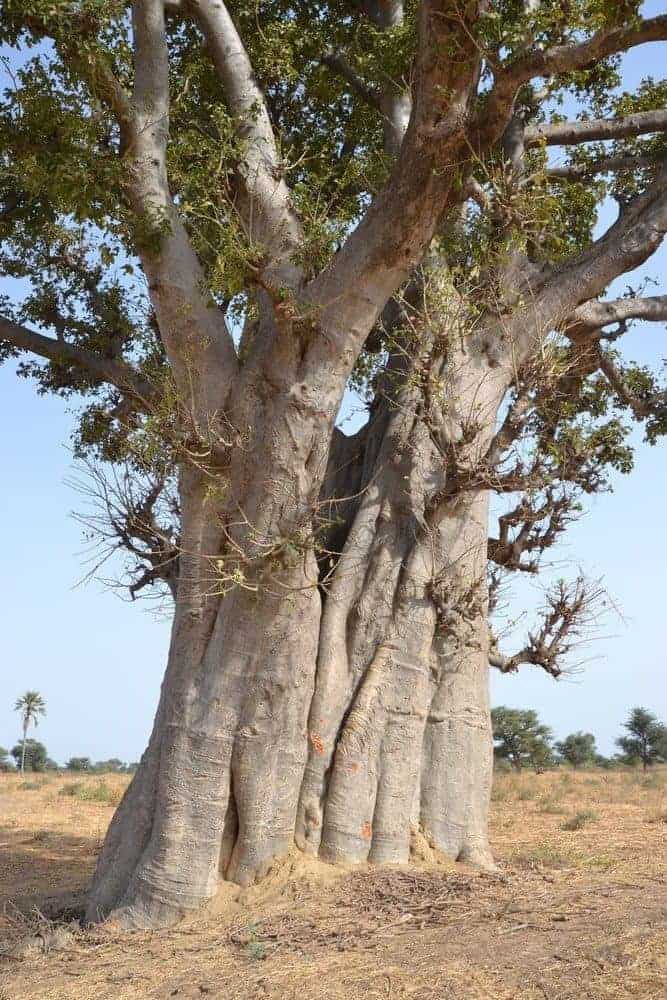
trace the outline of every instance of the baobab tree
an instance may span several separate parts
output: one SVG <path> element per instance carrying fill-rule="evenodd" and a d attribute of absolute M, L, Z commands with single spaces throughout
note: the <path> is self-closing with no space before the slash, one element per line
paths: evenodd
<path fill-rule="evenodd" d="M 175 600 L 169 657 L 149 746 L 108 831 L 89 894 L 88 917 L 136 927 L 166 924 L 209 901 L 222 877 L 246 886 L 294 846 L 332 862 L 406 862 L 414 836 L 456 859 L 491 866 L 486 830 L 491 764 L 487 669 L 534 664 L 556 675 L 574 636 L 589 624 L 595 598 L 580 580 L 549 593 L 543 621 L 517 653 L 502 653 L 488 631 L 487 559 L 507 570 L 531 572 L 576 512 L 579 494 L 604 489 L 609 469 L 631 466 L 625 417 L 637 418 L 652 440 L 665 428 L 665 398 L 653 374 L 622 359 L 614 344 L 633 319 L 664 320 L 667 301 L 635 288 L 625 298 L 603 298 L 611 282 L 649 260 L 667 231 L 664 85 L 647 80 L 634 94 L 619 94 L 619 57 L 630 48 L 667 39 L 667 16 L 641 18 L 636 2 L 515 3 L 373 0 L 247 4 L 206 0 L 87 2 L 4 0 L 3 39 L 11 46 L 35 45 L 31 58 L 13 72 L 2 117 L 2 266 L 31 285 L 23 300 L 6 303 L 0 338 L 42 390 L 85 396 L 76 445 L 80 452 L 126 466 L 99 485 L 111 515 L 104 538 L 135 556 L 134 593 L 163 580 Z M 366 397 L 368 421 L 352 436 L 335 426 L 349 385 Z M 489 537 L 488 504 L 493 491 L 510 499 L 496 535 Z M 597 211 L 612 195 L 618 216 L 597 236 Z M 575 108 L 570 121 L 553 111 L 566 94 Z"/>
<path fill-rule="evenodd" d="M 31 724 L 38 725 L 39 715 L 44 716 L 46 713 L 46 706 L 43 698 L 39 692 L 35 691 L 26 691 L 16 702 L 14 708 L 20 715 L 22 731 L 22 736 L 20 770 L 22 777 L 25 771 L 26 745 L 28 731 Z"/>

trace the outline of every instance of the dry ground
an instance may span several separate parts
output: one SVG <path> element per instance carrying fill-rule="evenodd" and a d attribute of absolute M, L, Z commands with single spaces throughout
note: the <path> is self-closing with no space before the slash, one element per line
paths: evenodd
<path fill-rule="evenodd" d="M 491 835 L 501 875 L 483 876 L 462 866 L 424 861 L 416 868 L 342 871 L 294 857 L 281 865 L 261 887 L 244 892 L 228 887 L 206 917 L 166 932 L 118 936 L 106 927 L 77 933 L 66 948 L 19 959 L 7 952 L 0 959 L 0 1000 L 118 1000 L 218 998 L 222 1000 L 399 1000 L 469 1000 L 660 998 L 667 996 L 667 894 L 666 884 L 667 768 L 643 776 L 640 772 L 567 772 L 496 777 Z M 100 842 L 125 778 L 86 778 L 68 795 L 73 778 L 38 776 L 23 788 L 16 777 L 0 775 L 0 934 L 6 950 L 19 939 L 49 927 L 36 912 L 48 913 L 53 899 L 73 905 L 91 873 Z"/>

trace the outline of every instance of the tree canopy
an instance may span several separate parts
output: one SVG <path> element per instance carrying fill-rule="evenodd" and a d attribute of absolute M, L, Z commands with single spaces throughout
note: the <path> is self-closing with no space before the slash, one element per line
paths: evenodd
<path fill-rule="evenodd" d="M 47 751 L 45 746 L 40 742 L 31 738 L 27 738 L 26 740 L 16 744 L 12 749 L 11 754 L 15 761 L 17 767 L 27 771 L 40 772 L 46 770 L 47 760 Z M 23 753 L 25 745 L 25 759 L 23 764 Z"/>
<path fill-rule="evenodd" d="M 563 741 L 555 742 L 554 748 L 561 757 L 575 768 L 581 766 L 594 763 L 597 756 L 595 737 L 592 733 L 578 732 L 567 735 Z"/>
<path fill-rule="evenodd" d="M 441 204 L 430 257 L 448 278 L 428 276 L 432 312 L 461 296 L 476 303 L 458 327 L 470 331 L 498 306 L 521 313 L 523 299 L 565 298 L 568 282 L 578 288 L 571 309 L 544 321 L 560 333 L 546 355 L 526 359 L 507 389 L 510 406 L 502 429 L 472 468 L 461 447 L 449 490 L 489 485 L 508 500 L 488 555 L 501 571 L 537 571 L 540 554 L 554 543 L 581 509 L 581 495 L 608 488 L 609 472 L 633 466 L 629 432 L 637 419 L 651 442 L 665 430 L 665 396 L 658 376 L 619 354 L 620 337 L 635 319 L 665 319 L 667 300 L 634 286 L 620 299 L 597 301 L 610 282 L 650 256 L 662 237 L 665 83 L 647 77 L 633 94 L 622 89 L 622 52 L 665 36 L 665 16 L 641 20 L 640 5 L 581 0 L 562 11 L 559 4 L 504 3 L 470 16 L 451 14 L 443 46 L 470 60 L 468 34 L 480 56 L 474 93 L 465 92 L 465 129 L 437 123 L 452 119 L 457 84 L 429 81 L 414 118 L 423 122 L 406 133 L 421 17 L 438 17 L 437 4 L 332 2 L 318 5 L 271 2 L 259 5 L 168 2 L 158 71 L 150 82 L 136 77 L 132 51 L 143 23 L 142 45 L 154 49 L 160 4 L 130 20 L 127 3 L 57 0 L 49 5 L 3 0 L 3 40 L 17 52 L 0 117 L 5 154 L 0 179 L 2 268 L 25 293 L 4 302 L 3 353 L 20 358 L 19 372 L 36 378 L 39 390 L 83 400 L 75 444 L 79 455 L 100 456 L 125 464 L 110 480 L 97 470 L 86 488 L 104 508 L 88 521 L 106 554 L 119 548 L 128 554 L 128 582 L 133 596 L 155 583 L 175 588 L 181 517 L 172 477 L 187 437 L 174 407 L 182 387 L 149 289 L 167 281 L 150 264 L 159 245 L 165 260 L 180 240 L 188 259 L 189 311 L 206 330 L 222 310 L 228 332 L 210 340 L 228 378 L 239 365 L 233 344 L 245 324 L 245 352 L 256 296 L 263 287 L 286 302 L 297 285 L 343 272 L 363 237 L 399 256 L 405 222 L 427 188 Z M 372 410 L 389 389 L 378 374 L 417 332 L 419 307 L 412 287 L 397 320 L 388 315 L 352 349 L 350 379 Z M 589 606 L 580 586 L 550 594 L 544 628 L 512 656 L 493 651 L 493 665 L 511 671 L 527 661 L 556 673 Z M 142 106 L 167 101 L 170 127 L 159 137 L 170 196 L 139 190 L 134 163 Z M 412 377 L 424 384 L 432 408 L 442 406 L 443 384 L 431 357 Z M 198 455 L 225 448 L 225 431 L 195 418 Z M 374 312 L 411 271 L 385 254 L 386 284 Z M 623 211 L 603 237 L 595 237 L 600 208 L 611 197 Z M 433 436 L 438 436 L 436 413 L 423 413 Z"/>
<path fill-rule="evenodd" d="M 78 757 L 73 757 L 68 760 L 65 765 L 65 768 L 70 771 L 81 772 L 88 772 L 93 770 L 93 765 L 89 757 L 85 756 Z"/>
<path fill-rule="evenodd" d="M 645 769 L 652 764 L 665 759 L 667 755 L 667 727 L 661 723 L 655 714 L 642 707 L 634 707 L 624 725 L 628 735 L 619 737 L 616 742 L 626 759 L 630 761 L 640 761 Z"/>
<path fill-rule="evenodd" d="M 540 722 L 536 710 L 511 709 L 504 706 L 492 708 L 491 717 L 495 745 L 494 752 L 498 759 L 509 761 L 513 767 L 519 770 L 526 765 L 541 769 L 552 760 L 551 748 L 552 730 L 547 726 Z"/>
<path fill-rule="evenodd" d="M 546 594 L 541 619 L 514 653 L 488 630 L 502 572 L 533 573 L 590 495 L 609 488 L 612 474 L 631 471 L 634 427 L 653 443 L 667 428 L 667 402 L 661 375 L 625 357 L 624 334 L 634 321 L 667 319 L 667 299 L 636 281 L 619 297 L 613 283 L 649 261 L 667 233 L 666 85 L 647 76 L 631 93 L 622 88 L 622 54 L 667 39 L 667 15 L 644 17 L 638 1 L 468 2 L 397 0 L 241 3 L 218 0 L 3 0 L 0 36 L 14 56 L 0 113 L 0 267 L 14 280 L 0 310 L 0 352 L 38 387 L 81 404 L 74 450 L 92 465 L 86 495 L 100 507 L 86 521 L 105 555 L 123 549 L 131 595 L 156 587 L 174 598 L 169 660 L 149 745 L 107 837 L 88 902 L 91 920 L 115 910 L 129 927 L 168 922 L 212 897 L 220 873 L 244 886 L 261 877 L 294 844 L 331 862 L 407 861 L 415 812 L 428 842 L 454 858 L 491 866 L 486 827 L 490 781 L 489 664 L 509 673 L 526 664 L 560 677 L 576 642 L 589 635 L 604 595 L 582 577 L 559 581 Z M 549 734 L 528 712 L 504 735 L 533 743 L 508 752 L 520 763 L 544 753 Z M 347 388 L 364 402 L 366 422 L 350 435 L 335 426 Z M 488 530 L 490 494 L 502 498 L 498 530 Z"/>

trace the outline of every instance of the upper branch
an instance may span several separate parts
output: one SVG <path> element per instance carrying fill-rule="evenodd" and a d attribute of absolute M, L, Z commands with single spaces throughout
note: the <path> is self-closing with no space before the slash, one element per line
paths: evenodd
<path fill-rule="evenodd" d="M 502 66 L 495 71 L 495 82 L 481 111 L 476 128 L 471 131 L 471 140 L 476 148 L 485 149 L 495 142 L 502 133 L 520 87 L 536 77 L 556 76 L 582 69 L 603 58 L 645 43 L 667 39 L 667 14 L 642 20 L 634 24 L 601 30 L 581 43 L 557 45 L 545 49 L 533 48 L 508 65 Z"/>
<path fill-rule="evenodd" d="M 337 366 L 335 393 L 340 394 L 340 380 L 347 376 L 359 348 L 388 299 L 418 265 L 444 211 L 453 198 L 459 198 L 460 163 L 466 159 L 465 128 L 476 93 L 482 59 L 474 32 L 478 16 L 478 4 L 468 4 L 463 14 L 448 0 L 426 0 L 420 5 L 417 54 L 414 65 L 410 121 L 389 180 L 329 266 L 308 286 L 307 300 L 319 311 L 323 336 L 316 341 L 309 360 L 314 370 L 331 369 L 332 358 Z"/>
<path fill-rule="evenodd" d="M 130 169 L 129 184 L 135 211 L 157 229 L 158 241 L 142 241 L 140 251 L 160 331 L 184 404 L 191 409 L 196 422 L 205 421 L 210 414 L 222 406 L 237 364 L 233 343 L 222 314 L 204 290 L 205 276 L 171 197 L 167 172 L 166 157 L 169 134 L 169 60 L 166 38 L 163 0 L 135 0 L 133 9 L 135 81 L 132 100 L 133 114 L 131 143 L 126 154 Z"/>
<path fill-rule="evenodd" d="M 72 364 L 84 371 L 96 381 L 110 383 L 129 394 L 146 409 L 155 397 L 155 391 L 152 385 L 144 379 L 132 368 L 121 361 L 105 358 L 95 353 L 68 343 L 60 339 L 52 339 L 0 316 L 0 339 L 15 348 L 35 354 L 52 361 Z"/>
<path fill-rule="evenodd" d="M 232 379 L 238 368 L 233 342 L 222 314 L 205 290 L 205 275 L 170 193 L 166 160 L 169 133 L 169 60 L 165 29 L 165 0 L 134 0 L 132 11 L 134 50 L 134 87 L 130 96 L 114 74 L 105 53 L 90 46 L 78 46 L 76 32 L 54 42 L 70 70 L 86 84 L 93 95 L 113 112 L 121 132 L 121 156 L 127 168 L 127 193 L 136 223 L 136 240 L 160 334 L 184 405 L 199 423 L 222 406 Z"/>
<path fill-rule="evenodd" d="M 590 301 L 578 307 L 565 331 L 571 336 L 591 332 L 597 335 L 603 327 L 615 323 L 624 323 L 633 319 L 658 322 L 667 320 L 667 294 L 657 296 L 633 296 L 607 301 Z"/>
<path fill-rule="evenodd" d="M 382 113 L 383 109 L 380 92 L 363 80 L 350 64 L 344 53 L 339 50 L 331 50 L 322 56 L 322 62 L 349 84 L 353 91 L 367 104 Z"/>
<path fill-rule="evenodd" d="M 597 357 L 599 368 L 615 391 L 620 400 L 628 406 L 637 420 L 645 419 L 655 414 L 658 408 L 664 408 L 667 394 L 663 391 L 658 392 L 645 396 L 639 396 L 628 383 L 623 373 L 615 363 L 610 353 L 598 346 Z"/>
<path fill-rule="evenodd" d="M 667 108 L 636 113 L 614 119 L 596 119 L 580 121 L 571 121 L 550 124 L 546 123 L 527 127 L 524 132 L 524 145 L 529 146 L 542 144 L 551 145 L 573 145 L 591 141 L 616 139 L 667 130 Z"/>
<path fill-rule="evenodd" d="M 271 284 L 295 287 L 301 282 L 302 273 L 292 257 L 302 242 L 301 226 L 292 204 L 264 97 L 254 75 L 251 63 L 234 22 L 222 0 L 189 0 L 191 8 L 205 36 L 230 109 L 237 122 L 238 134 L 245 146 L 239 169 L 246 197 L 241 200 L 241 215 L 251 240 L 260 244 L 269 257 L 264 278 Z"/>
<path fill-rule="evenodd" d="M 600 295 L 615 278 L 639 266 L 659 247 L 667 231 L 667 166 L 663 166 L 655 178 L 643 193 L 632 200 L 620 214 L 616 222 L 597 240 L 576 257 L 562 265 L 546 269 L 543 278 L 536 282 L 535 293 L 539 293 L 542 328 L 568 327 L 570 318 L 578 308 Z"/>
<path fill-rule="evenodd" d="M 655 167 L 664 157 L 644 155 L 639 156 L 618 154 L 620 155 L 603 156 L 587 162 L 577 163 L 571 163 L 564 166 L 550 167 L 546 170 L 546 175 L 550 178 L 558 180 L 577 181 L 602 173 L 618 173 Z"/>

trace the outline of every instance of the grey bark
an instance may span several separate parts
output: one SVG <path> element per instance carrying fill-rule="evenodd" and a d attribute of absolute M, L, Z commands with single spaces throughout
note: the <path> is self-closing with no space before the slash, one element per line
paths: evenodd
<path fill-rule="evenodd" d="M 492 773 L 492 746 L 488 686 L 488 599 L 486 581 L 486 548 L 488 533 L 488 493 L 480 493 L 462 509 L 453 511 L 442 526 L 449 563 L 448 583 L 451 595 L 452 610 L 434 637 L 433 652 L 437 682 L 427 717 L 422 754 L 419 821 L 429 843 L 450 857 L 472 863 L 485 869 L 493 868 L 487 829 Z"/>
<path fill-rule="evenodd" d="M 453 330 L 442 355 L 416 359 L 419 376 L 442 378 L 446 398 L 437 406 L 405 379 L 398 401 L 387 393 L 361 443 L 363 459 L 345 472 L 359 497 L 344 506 L 347 536 L 332 576 L 321 584 L 313 537 L 335 416 L 354 361 L 389 298 L 420 264 L 445 211 L 461 204 L 472 162 L 503 134 L 518 86 L 534 76 L 573 70 L 621 48 L 665 35 L 667 19 L 659 17 L 632 29 L 608 29 L 581 44 L 529 51 L 497 74 L 482 111 L 476 98 L 481 63 L 471 10 L 450 23 L 441 0 L 421 4 L 412 103 L 398 93 L 387 107 L 386 147 L 397 154 L 390 180 L 328 266 L 307 285 L 291 257 L 300 235 L 281 173 L 269 121 L 238 33 L 223 4 L 195 0 L 191 6 L 208 38 L 221 82 L 250 153 L 240 168 L 242 214 L 268 252 L 255 289 L 258 320 L 244 334 L 243 351 L 237 356 L 222 316 L 203 293 L 203 273 L 169 190 L 166 155 L 169 119 L 168 61 L 162 0 L 137 0 L 134 5 L 135 77 L 131 101 L 115 86 L 108 91 L 126 141 L 129 189 L 135 213 L 168 223 L 158 247 L 141 251 L 153 306 L 178 393 L 181 427 L 212 456 L 206 469 L 182 459 L 183 540 L 169 661 L 150 744 L 108 834 L 90 894 L 90 920 L 110 915 L 128 927 L 170 923 L 213 897 L 221 875 L 244 886 L 260 877 L 293 843 L 334 862 L 403 862 L 409 858 L 411 827 L 419 826 L 437 849 L 457 858 L 490 865 L 486 831 L 490 770 L 485 583 L 487 485 L 474 477 L 492 442 L 498 408 L 522 361 L 617 274 L 647 258 L 667 229 L 667 198 L 658 182 L 594 246 L 557 269 L 516 266 L 497 315 L 479 318 L 475 330 Z M 379 15 L 396 24 L 401 4 L 376 4 Z"/>

